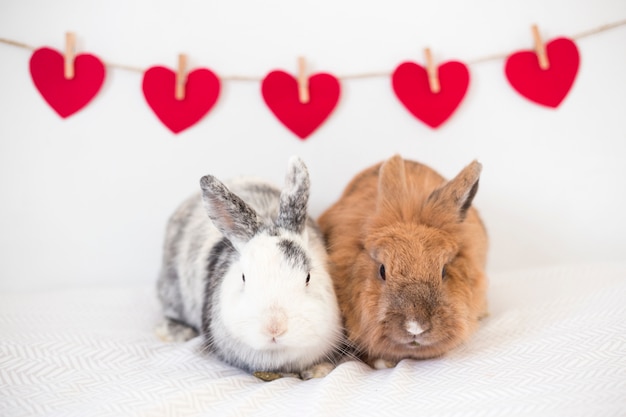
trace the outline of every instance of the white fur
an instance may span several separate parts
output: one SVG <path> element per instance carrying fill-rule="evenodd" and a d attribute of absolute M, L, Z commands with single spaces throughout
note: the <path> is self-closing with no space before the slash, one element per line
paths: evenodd
<path fill-rule="evenodd" d="M 314 259 L 311 271 L 291 267 L 277 246 L 278 238 L 262 234 L 255 237 L 242 248 L 240 261 L 232 266 L 225 277 L 220 290 L 220 302 L 216 312 L 220 319 L 212 321 L 212 331 L 217 340 L 230 337 L 238 343 L 228 346 L 237 356 L 251 358 L 257 369 L 279 368 L 292 363 L 298 363 L 306 367 L 320 360 L 320 355 L 327 354 L 338 338 L 340 322 L 338 309 L 330 277 L 325 269 L 325 252 L 319 252 L 319 246 L 315 244 L 309 254 Z M 292 233 L 290 238 L 307 248 L 308 244 Z M 272 326 L 280 327 L 281 335 L 276 335 L 270 331 Z M 308 286 L 305 280 L 309 272 L 311 276 Z M 242 273 L 247 281 L 242 282 Z"/>
<path fill-rule="evenodd" d="M 309 181 L 305 164 L 297 158 L 291 158 L 286 179 L 287 187 L 279 199 L 277 189 L 263 181 L 241 178 L 223 184 L 210 175 L 201 180 L 202 198 L 194 197 L 186 201 L 170 219 L 166 240 L 163 272 L 160 281 L 160 297 L 167 306 L 170 319 L 209 333 L 203 335 L 209 347 L 228 363 L 253 371 L 302 372 L 315 365 L 328 360 L 338 350 L 342 335 L 340 313 L 331 278 L 327 271 L 327 255 L 322 237 L 306 219 Z M 307 263 L 299 256 L 289 258 L 279 244 L 284 238 L 293 242 L 290 252 L 297 252 L 296 245 L 307 255 Z M 232 257 L 223 278 L 219 272 L 207 278 L 209 259 L 222 272 L 226 255 Z M 216 258 L 213 248 L 220 242 L 228 242 L 236 251 L 218 251 L 220 256 Z M 175 328 L 183 336 L 176 323 L 166 328 Z M 205 328 L 206 319 L 210 322 L 209 329 Z M 308 374 L 317 375 L 324 372 L 316 371 Z M 243 207 L 240 198 L 249 208 Z"/>
<path fill-rule="evenodd" d="M 423 328 L 415 321 L 411 320 L 406 322 L 406 330 L 413 335 L 417 336 L 424 332 Z"/>
<path fill-rule="evenodd" d="M 190 240 L 183 240 L 181 243 L 178 265 L 179 277 L 181 281 L 180 288 L 184 300 L 189 300 L 184 305 L 186 321 L 191 325 L 197 329 L 201 328 L 202 307 L 204 302 L 205 276 L 206 278 L 206 256 L 199 256 L 199 254 L 208 254 L 213 246 L 223 237 L 211 223 L 207 221 L 207 216 L 205 210 L 196 210 L 190 219 L 189 228 L 203 229 L 203 242 L 200 248 L 199 252 L 193 250 L 194 241 Z"/>

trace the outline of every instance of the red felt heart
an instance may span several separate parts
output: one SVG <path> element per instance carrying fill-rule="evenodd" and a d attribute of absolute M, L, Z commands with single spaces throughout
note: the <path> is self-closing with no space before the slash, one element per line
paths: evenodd
<path fill-rule="evenodd" d="M 103 83 L 105 75 L 105 68 L 102 62 L 92 54 L 78 54 L 74 61 L 74 78 L 67 80 L 64 75 L 64 58 L 62 54 L 55 50 L 48 48 L 40 48 L 33 52 L 30 61 L 30 71 L 32 79 L 36 87 L 45 100 L 62 118 L 66 118 L 84 107 L 99 91 Z"/>
<path fill-rule="evenodd" d="M 404 62 L 397 67 L 392 76 L 392 83 L 395 94 L 405 107 L 417 118 L 431 127 L 436 128 L 446 121 L 460 104 L 469 86 L 469 71 L 463 63 L 455 61 L 450 61 L 438 66 L 438 76 L 441 88 L 438 93 L 433 93 L 430 89 L 426 68 L 412 62 Z"/>
<path fill-rule="evenodd" d="M 510 83 L 517 92 L 531 101 L 550 107 L 556 108 L 567 95 L 573 84 L 578 70 L 580 59 L 578 50 L 574 42 L 565 38 L 558 38 L 546 44 L 546 51 L 550 67 L 544 71 L 540 68 L 537 54 L 533 51 L 523 51 L 514 53 L 508 57 L 505 67 L 505 74 Z"/>
<path fill-rule="evenodd" d="M 288 73 L 281 71 L 272 71 L 262 80 L 262 94 L 266 104 L 274 114 L 285 126 L 302 139 L 306 138 L 326 120 L 337 104 L 340 93 L 340 85 L 338 79 L 328 73 L 318 73 L 311 76 L 308 81 L 310 101 L 302 104 L 299 100 L 297 80 Z"/>
<path fill-rule="evenodd" d="M 175 94 L 176 76 L 175 72 L 165 67 L 156 66 L 148 69 L 144 74 L 142 85 L 144 96 L 148 104 L 162 123 L 174 133 L 178 133 L 198 122 L 213 107 L 217 100 L 220 92 L 220 82 L 218 78 L 212 71 L 202 68 L 191 71 L 187 74 L 184 99 L 180 100 L 176 99 Z"/>

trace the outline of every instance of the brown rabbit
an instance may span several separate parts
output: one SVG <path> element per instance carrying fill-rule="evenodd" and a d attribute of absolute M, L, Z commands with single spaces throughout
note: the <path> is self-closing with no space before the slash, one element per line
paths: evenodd
<path fill-rule="evenodd" d="M 449 182 L 431 168 L 417 162 L 405 160 L 398 155 L 365 170 L 349 183 L 340 199 L 320 217 L 319 222 L 328 246 L 331 271 L 349 341 L 361 358 L 374 367 L 393 366 L 403 358 L 423 359 L 439 356 L 466 340 L 477 327 L 479 319 L 486 315 L 486 296 L 487 280 L 485 274 L 487 234 L 477 212 L 471 205 L 478 187 L 481 164 L 474 161 Z"/>

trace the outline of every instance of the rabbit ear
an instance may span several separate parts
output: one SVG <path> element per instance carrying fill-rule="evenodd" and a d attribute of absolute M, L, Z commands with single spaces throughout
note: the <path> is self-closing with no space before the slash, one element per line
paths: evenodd
<path fill-rule="evenodd" d="M 276 225 L 296 233 L 301 233 L 304 229 L 307 218 L 307 207 L 310 189 L 310 181 L 308 171 L 303 161 L 298 156 L 292 156 L 289 161 L 285 182 L 285 186 L 281 193 L 280 198 L 279 214 L 276 221 Z"/>
<path fill-rule="evenodd" d="M 395 155 L 384 162 L 379 169 L 377 207 L 379 212 L 386 209 L 387 210 L 396 211 L 399 206 L 397 203 L 399 198 L 407 194 L 407 187 L 404 161 L 400 155 Z"/>
<path fill-rule="evenodd" d="M 229 190 L 224 184 L 212 176 L 208 175 L 201 178 L 200 183 L 202 191 L 202 198 L 207 214 L 219 231 L 235 244 L 244 243 L 251 239 L 257 232 L 261 225 L 261 221 L 256 211 L 247 204 L 240 198 Z"/>
<path fill-rule="evenodd" d="M 468 210 L 472 203 L 478 188 L 480 174 L 483 166 L 477 161 L 473 161 L 461 171 L 458 175 L 443 186 L 432 192 L 426 203 L 426 208 L 430 209 L 430 214 L 451 214 L 455 216 L 458 223 L 464 221 Z"/>

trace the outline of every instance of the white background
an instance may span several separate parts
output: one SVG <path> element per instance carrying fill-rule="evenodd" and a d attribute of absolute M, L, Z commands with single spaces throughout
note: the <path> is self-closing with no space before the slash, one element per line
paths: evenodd
<path fill-rule="evenodd" d="M 434 131 L 411 116 L 394 97 L 389 77 L 343 80 L 341 101 L 329 120 L 304 142 L 275 120 L 261 98 L 259 82 L 224 81 L 218 104 L 200 123 L 178 135 L 171 134 L 155 117 L 141 95 L 141 73 L 109 68 L 103 89 L 85 109 L 64 120 L 50 109 L 33 86 L 28 69 L 31 50 L 0 44 L 0 290 L 48 289 L 75 286 L 141 285 L 155 281 L 166 218 L 183 198 L 198 189 L 198 179 L 209 172 L 223 178 L 244 174 L 262 176 L 281 185 L 288 156 L 299 153 L 308 164 L 312 179 L 311 213 L 316 217 L 337 198 L 347 181 L 358 171 L 397 152 L 430 165 L 449 178 L 476 157 L 485 165 L 476 202 L 491 236 L 490 272 L 550 265 L 625 260 L 626 247 L 626 26 L 576 41 L 581 55 L 581 66 L 572 91 L 556 111 L 533 104 L 515 93 L 504 78 L 504 58 L 471 65 L 478 58 L 532 48 L 531 23 L 539 24 L 544 39 L 573 35 L 626 17 L 626 3 L 622 0 L 429 1 L 389 0 L 384 2 L 268 0 L 264 1 L 62 0 L 0 0 L 0 36 L 33 45 L 63 49 L 65 31 L 77 33 L 79 52 L 91 52 L 105 61 L 144 68 L 159 64 L 174 67 L 178 53 L 187 53 L 192 67 L 209 67 L 220 76 L 243 75 L 261 78 L 273 68 L 295 72 L 297 55 L 306 55 L 313 72 L 324 71 L 339 76 L 377 71 L 390 72 L 407 59 L 422 63 L 422 50 L 429 45 L 439 62 L 455 59 L 470 63 L 471 87 L 459 110 L 440 128 Z"/>

